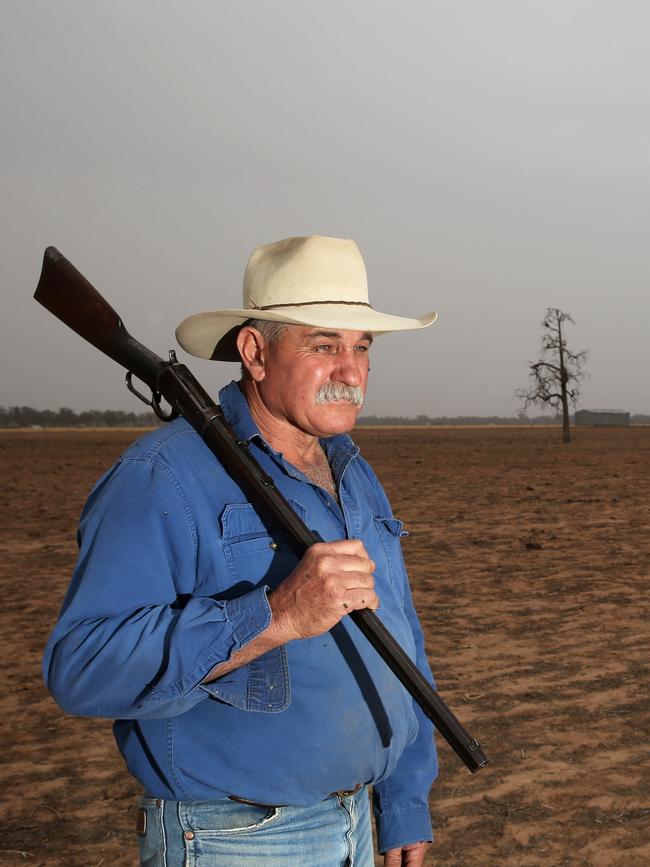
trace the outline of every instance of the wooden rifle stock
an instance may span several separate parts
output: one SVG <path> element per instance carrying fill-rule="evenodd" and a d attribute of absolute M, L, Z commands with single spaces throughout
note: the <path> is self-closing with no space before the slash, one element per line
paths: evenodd
<path fill-rule="evenodd" d="M 41 276 L 34 296 L 36 300 L 82 337 L 126 369 L 129 386 L 131 373 L 148 385 L 152 392 L 152 407 L 160 417 L 166 420 L 182 415 L 199 434 L 263 517 L 272 517 L 278 522 L 300 557 L 311 544 L 321 541 L 300 519 L 256 461 L 245 444 L 238 441 L 224 420 L 220 409 L 185 366 L 176 361 L 174 352 L 166 362 L 130 336 L 118 315 L 98 292 L 56 248 L 48 247 L 45 252 Z M 364 609 L 350 612 L 349 616 L 472 773 L 488 763 L 478 741 L 472 738 L 372 610 Z M 165 416 L 160 406 L 162 396 L 173 410 Z"/>

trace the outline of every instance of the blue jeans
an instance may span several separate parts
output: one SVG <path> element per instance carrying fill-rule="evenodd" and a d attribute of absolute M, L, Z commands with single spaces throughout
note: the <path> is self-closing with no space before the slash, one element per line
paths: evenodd
<path fill-rule="evenodd" d="M 139 807 L 146 812 L 146 828 L 139 827 L 140 862 L 143 867 L 374 867 L 374 858 L 367 789 L 363 787 L 358 793 L 347 797 L 332 796 L 310 807 L 267 807 L 248 805 L 226 798 L 207 802 L 171 801 L 142 798 Z"/>

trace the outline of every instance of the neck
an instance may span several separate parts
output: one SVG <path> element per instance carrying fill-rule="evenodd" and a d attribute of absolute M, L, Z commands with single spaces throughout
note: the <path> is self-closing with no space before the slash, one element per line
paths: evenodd
<path fill-rule="evenodd" d="M 248 403 L 251 414 L 262 436 L 276 451 L 281 452 L 288 461 L 298 466 L 317 462 L 322 452 L 318 436 L 310 434 L 295 427 L 285 420 L 279 419 L 269 411 L 261 398 L 255 382 L 250 380 L 242 380 L 240 386 Z"/>

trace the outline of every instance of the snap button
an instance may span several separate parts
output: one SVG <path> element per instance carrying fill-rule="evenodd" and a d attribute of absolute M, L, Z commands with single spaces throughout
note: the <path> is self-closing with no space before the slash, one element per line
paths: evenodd
<path fill-rule="evenodd" d="M 194 832 L 190 831 L 186 831 L 185 833 L 184 831 L 184 839 L 189 841 L 194 839 Z"/>
<path fill-rule="evenodd" d="M 273 550 L 277 550 L 279 549 L 279 545 L 277 542 L 273 541 L 270 544 L 270 548 Z"/>

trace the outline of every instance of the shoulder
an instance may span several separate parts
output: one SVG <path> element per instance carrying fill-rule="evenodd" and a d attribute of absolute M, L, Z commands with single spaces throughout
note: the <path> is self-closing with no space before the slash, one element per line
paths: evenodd
<path fill-rule="evenodd" d="M 161 428 L 152 431 L 139 438 L 121 455 L 116 465 L 145 464 L 165 471 L 170 475 L 181 479 L 190 471 L 199 473 L 207 461 L 214 466 L 215 458 L 201 437 L 184 418 L 179 418 Z"/>
<path fill-rule="evenodd" d="M 180 449 L 187 448 L 194 449 L 198 443 L 202 443 L 201 438 L 184 418 L 178 418 L 164 426 L 151 431 L 141 437 L 131 444 L 121 457 L 120 460 L 134 459 L 148 461 L 165 460 L 173 460 Z"/>
<path fill-rule="evenodd" d="M 358 454 L 355 461 L 356 466 L 359 472 L 363 474 L 370 482 L 380 488 L 382 487 L 377 476 L 370 463 L 360 454 Z"/>
<path fill-rule="evenodd" d="M 95 484 L 86 502 L 81 519 L 81 525 L 85 532 L 103 526 L 110 528 L 127 526 L 138 527 L 153 526 L 166 528 L 165 533 L 184 533 L 187 527 L 192 536 L 196 537 L 196 508 L 200 507 L 205 498 L 203 480 L 211 475 L 206 469 L 209 463 L 214 478 L 215 469 L 221 469 L 201 438 L 185 420 L 180 418 L 162 427 L 149 432 L 132 443 Z"/>
<path fill-rule="evenodd" d="M 201 438 L 184 418 L 180 418 L 162 427 L 151 431 L 133 442 L 96 483 L 92 489 L 88 504 L 113 500 L 124 502 L 133 498 L 137 499 L 159 497 L 165 489 L 174 490 L 187 509 L 187 489 L 192 489 L 194 480 L 204 474 L 206 462 L 210 462 L 213 468 L 217 462 Z"/>
<path fill-rule="evenodd" d="M 378 514 L 391 515 L 392 513 L 388 498 L 380 481 L 372 466 L 361 454 L 359 448 L 355 446 L 353 458 L 350 462 L 349 473 L 348 477 L 349 481 L 366 500 L 371 504 Z"/>
<path fill-rule="evenodd" d="M 357 446 L 349 435 L 344 435 L 347 442 L 348 453 L 351 457 L 350 466 L 356 476 L 361 477 L 369 483 L 374 488 L 383 493 L 383 489 L 377 476 L 370 463 L 362 455 L 359 446 Z"/>

